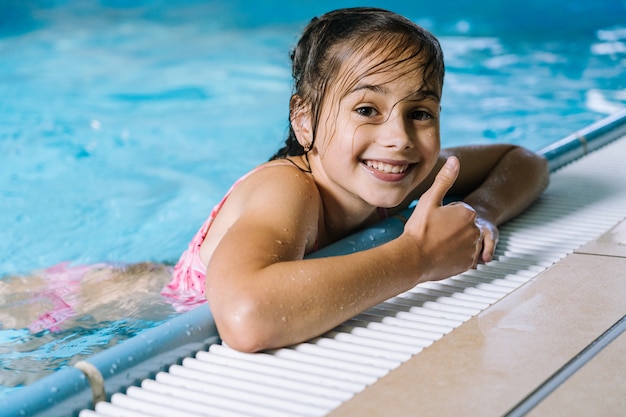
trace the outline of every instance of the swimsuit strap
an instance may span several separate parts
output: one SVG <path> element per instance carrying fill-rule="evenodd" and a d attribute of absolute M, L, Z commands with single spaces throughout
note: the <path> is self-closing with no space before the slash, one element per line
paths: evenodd
<path fill-rule="evenodd" d="M 312 172 L 310 167 L 309 165 L 308 169 L 304 169 L 302 168 L 289 158 L 282 158 L 285 160 L 291 163 L 292 164 L 302 172 L 304 173 L 308 173 L 312 174 Z M 306 153 L 305 156 L 308 164 L 308 157 Z"/>

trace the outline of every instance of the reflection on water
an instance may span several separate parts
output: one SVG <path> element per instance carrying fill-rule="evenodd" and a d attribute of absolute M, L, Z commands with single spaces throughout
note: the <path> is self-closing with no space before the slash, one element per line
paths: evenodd
<path fill-rule="evenodd" d="M 160 295 L 160 291 L 170 278 L 170 267 L 153 264 L 132 265 L 128 267 L 115 267 L 103 264 L 86 267 L 60 264 L 29 276 L 5 277 L 0 283 L 0 386 L 8 387 L 26 385 L 64 366 L 74 364 L 80 360 L 153 326 L 174 315 L 174 310 Z"/>

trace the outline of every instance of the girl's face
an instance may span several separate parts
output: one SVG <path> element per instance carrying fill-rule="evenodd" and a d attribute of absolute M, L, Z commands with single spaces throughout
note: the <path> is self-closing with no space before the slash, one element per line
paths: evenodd
<path fill-rule="evenodd" d="M 393 207 L 399 205 L 416 186 L 420 184 L 433 169 L 440 152 L 440 133 L 439 126 L 440 104 L 440 90 L 429 90 L 424 83 L 422 72 L 415 62 L 401 64 L 391 71 L 371 74 L 361 78 L 340 98 L 336 89 L 332 89 L 322 106 L 315 143 L 309 158 L 316 179 L 327 191 L 349 204 L 365 204 L 375 207 Z M 350 72 L 354 74 L 363 73 L 368 63 L 354 64 Z M 349 67 L 350 62 L 346 62 L 343 67 Z"/>

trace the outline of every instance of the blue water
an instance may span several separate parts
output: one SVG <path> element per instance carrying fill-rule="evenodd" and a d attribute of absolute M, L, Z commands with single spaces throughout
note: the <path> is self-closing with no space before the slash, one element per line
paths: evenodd
<path fill-rule="evenodd" d="M 622 1 L 576 2 L 546 0 L 469 2 L 458 0 L 439 2 L 372 1 L 368 2 L 330 1 L 279 2 L 127 0 L 17 0 L 0 2 L 0 203 L 0 276 L 23 274 L 67 260 L 80 264 L 99 262 L 175 261 L 212 207 L 236 178 L 274 153 L 285 137 L 290 83 L 288 53 L 309 18 L 333 8 L 366 4 L 385 7 L 403 14 L 431 30 L 442 41 L 447 67 L 443 101 L 442 139 L 444 146 L 472 143 L 515 142 L 536 150 L 626 106 L 626 6 Z M 61 342 L 36 340 L 18 328 L 2 335 L 1 360 L 31 371 L 52 351 L 67 349 Z M 140 330 L 113 322 L 114 333 L 105 327 L 94 332 L 90 342 L 74 344 L 73 355 L 89 353 Z M 13 357 L 6 354 L 30 343 L 33 348 Z M 63 366 L 64 360 L 57 360 L 51 368 Z"/>

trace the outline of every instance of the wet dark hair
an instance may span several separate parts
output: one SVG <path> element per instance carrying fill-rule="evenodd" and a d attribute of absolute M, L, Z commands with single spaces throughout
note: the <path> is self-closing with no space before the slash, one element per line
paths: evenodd
<path fill-rule="evenodd" d="M 372 60 L 372 65 L 364 74 L 360 74 L 357 78 L 361 78 L 370 74 L 394 70 L 399 64 L 415 62 L 419 67 L 413 66 L 410 70 L 422 69 L 425 87 L 440 92 L 442 87 L 445 70 L 441 47 L 434 35 L 407 19 L 395 13 L 382 9 L 361 7 L 335 10 L 311 20 L 303 32 L 302 36 L 290 56 L 292 61 L 293 93 L 290 105 L 290 120 L 293 115 L 296 106 L 306 106 L 311 114 L 312 138 L 315 139 L 322 104 L 329 90 L 329 86 L 338 81 L 339 72 L 345 62 L 357 52 L 364 58 L 371 58 L 374 52 L 378 55 Z M 305 149 L 298 141 L 290 122 L 288 136 L 283 146 L 270 160 L 306 154 Z M 343 90 L 347 94 L 349 87 Z"/>

